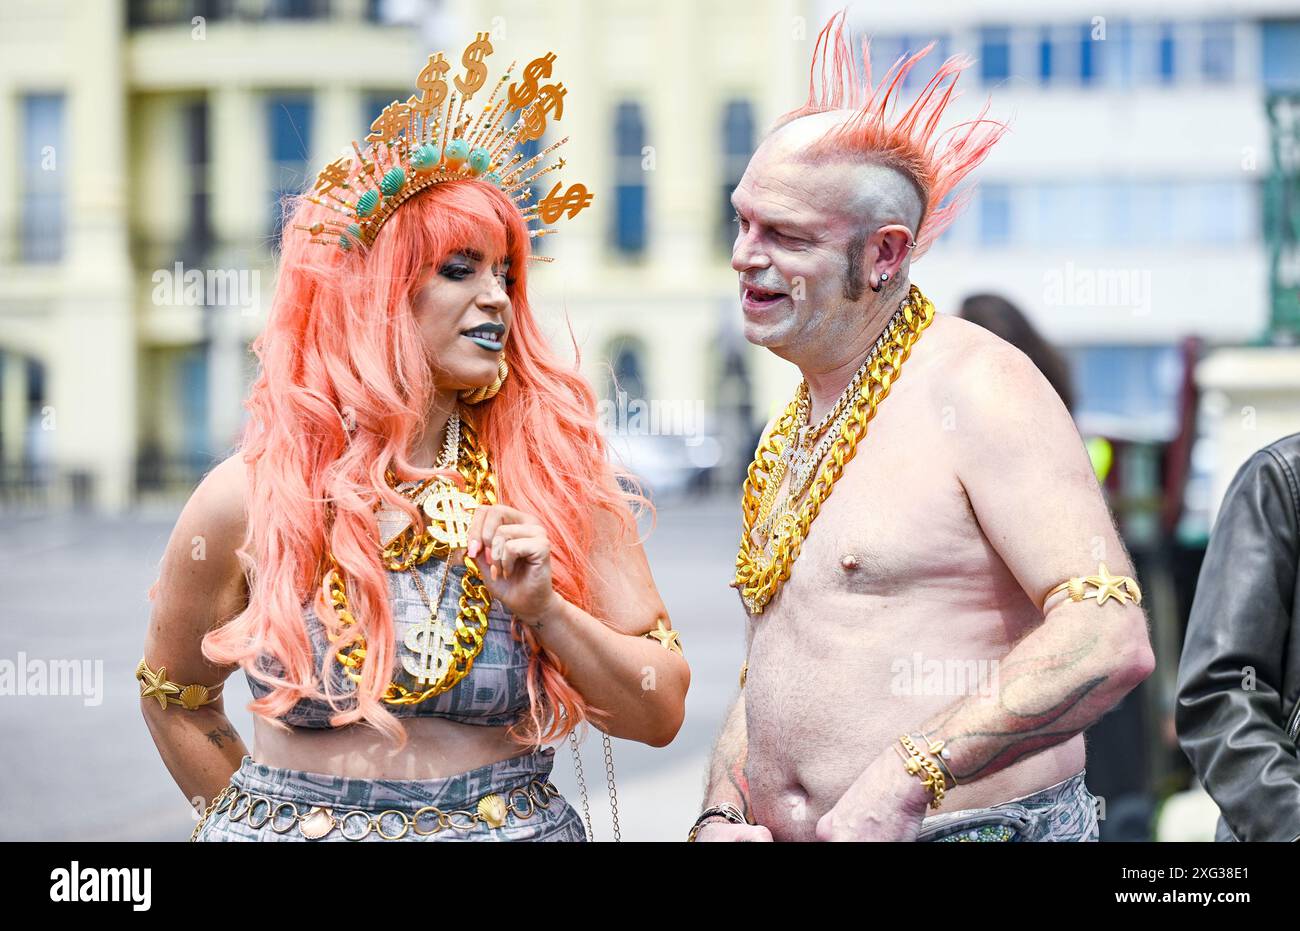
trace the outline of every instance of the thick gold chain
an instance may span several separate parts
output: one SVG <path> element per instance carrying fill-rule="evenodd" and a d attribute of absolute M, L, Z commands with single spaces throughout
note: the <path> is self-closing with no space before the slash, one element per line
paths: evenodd
<path fill-rule="evenodd" d="M 795 442 L 794 431 L 799 415 L 798 395 L 790 402 L 758 449 L 749 467 L 742 494 L 742 532 L 733 585 L 739 589 L 748 611 L 759 615 L 788 578 L 812 524 L 856 450 L 880 404 L 889 393 L 913 347 L 934 316 L 934 306 L 913 284 L 883 344 L 852 402 L 852 412 L 844 422 L 830 448 L 828 456 L 802 507 L 777 523 L 766 547 L 755 542 L 752 533 L 764 502 L 774 495 L 770 485 L 780 482 L 782 451 L 788 443 Z"/>
<path fill-rule="evenodd" d="M 465 678 L 483 647 L 491 599 L 476 561 L 465 555 L 466 571 L 461 580 L 461 594 L 453 638 L 452 659 L 446 674 L 438 681 L 421 691 L 411 691 L 395 682 L 389 683 L 382 697 L 385 703 L 393 705 L 416 704 L 449 690 Z M 465 491 L 482 504 L 491 505 L 497 503 L 497 486 L 487 453 L 479 444 L 476 433 L 468 423 L 463 423 L 457 469 L 465 481 Z M 433 540 L 427 529 L 411 525 L 382 551 L 384 563 L 391 571 L 403 571 L 424 562 L 436 554 L 451 559 L 450 549 Z M 330 553 L 324 581 L 325 593 L 341 623 L 350 627 L 357 623 L 350 610 L 342 574 Z M 366 653 L 365 639 L 360 638 L 335 652 L 350 681 L 359 684 Z M 331 643 L 341 638 L 331 635 Z"/>

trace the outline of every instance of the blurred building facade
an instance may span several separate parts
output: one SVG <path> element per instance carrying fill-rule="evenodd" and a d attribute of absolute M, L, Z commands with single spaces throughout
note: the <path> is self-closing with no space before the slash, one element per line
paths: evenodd
<path fill-rule="evenodd" d="M 768 123 L 803 99 L 814 38 L 836 4 L 807 0 L 714 3 L 478 0 L 2 0 L 0 32 L 0 169 L 19 181 L 0 189 L 0 485 L 117 510 L 153 492 L 183 491 L 235 442 L 254 362 L 247 350 L 272 302 L 279 194 L 301 186 L 392 99 L 407 96 L 428 52 L 443 48 L 453 60 L 479 29 L 493 37 L 493 71 L 551 48 L 573 101 L 561 124 L 574 174 L 597 193 L 593 206 L 542 245 L 560 261 L 532 267 L 533 301 L 561 348 L 571 325 L 591 381 L 608 394 L 611 370 L 629 397 L 702 410 L 729 469 L 748 454 L 754 427 L 787 398 L 797 376 L 787 364 L 743 343 L 730 252 L 729 194 Z M 900 54 L 935 40 L 938 48 L 908 82 L 915 93 L 945 55 L 964 51 L 976 58 L 950 119 L 973 118 L 986 98 L 1013 129 L 980 170 L 970 210 L 913 270 L 913 277 L 946 312 L 975 290 L 1012 298 L 1073 361 L 1081 384 L 1080 426 L 1097 433 L 1159 439 L 1175 429 L 1180 340 L 1197 334 L 1214 353 L 1204 364 L 1210 399 L 1200 451 L 1205 512 L 1246 453 L 1299 426 L 1295 350 L 1273 346 L 1295 333 L 1296 256 L 1264 233 L 1297 209 L 1271 186 L 1276 160 L 1295 150 L 1285 100 L 1300 84 L 1300 11 L 1293 2 L 1130 2 L 1116 19 L 1085 3 L 966 5 L 916 0 L 902 8 L 860 3 L 850 13 L 858 32 L 872 35 L 877 76 Z"/>
<path fill-rule="evenodd" d="M 802 3 L 775 4 L 762 16 L 741 1 L 710 4 L 706 12 L 687 0 L 653 3 L 324 0 L 97 0 L 93 3 L 4 1 L 0 82 L 1 167 L 21 179 L 0 193 L 1 350 L 0 417 L 5 487 L 63 501 L 73 495 L 113 510 L 155 490 L 186 489 L 234 443 L 242 421 L 241 400 L 254 373 L 247 347 L 263 323 L 273 295 L 279 194 L 298 188 L 351 139 L 362 137 L 384 103 L 408 95 L 429 51 L 443 48 L 454 61 L 479 29 L 492 36 L 494 75 L 511 60 L 553 49 L 572 101 L 561 127 L 571 137 L 567 159 L 597 196 L 595 205 L 544 246 L 562 261 L 534 268 L 534 302 L 563 346 L 568 315 L 592 381 L 608 391 L 611 368 L 630 397 L 691 403 L 726 395 L 734 406 L 749 403 L 739 330 L 719 332 L 736 287 L 727 266 L 726 196 L 741 174 L 761 123 L 787 105 L 810 48 Z"/>
<path fill-rule="evenodd" d="M 988 290 L 1013 300 L 1072 362 L 1079 395 L 1076 413 L 1082 431 L 1147 444 L 1167 443 L 1178 430 L 1184 339 L 1198 337 L 1206 350 L 1197 374 L 1204 400 L 1187 497 L 1190 536 L 1204 536 L 1232 473 L 1252 451 L 1300 426 L 1300 303 L 1297 93 L 1300 89 L 1300 4 L 1292 0 L 1132 2 L 1111 11 L 1073 0 L 1044 5 L 1016 0 L 973 6 L 918 0 L 905 6 L 861 8 L 858 27 L 874 32 L 873 58 L 882 64 L 934 40 L 936 58 L 962 51 L 977 59 L 954 113 L 971 120 L 991 98 L 990 116 L 1011 119 L 1012 129 L 981 167 L 970 208 L 912 273 L 942 309 L 953 309 L 965 294 Z"/>

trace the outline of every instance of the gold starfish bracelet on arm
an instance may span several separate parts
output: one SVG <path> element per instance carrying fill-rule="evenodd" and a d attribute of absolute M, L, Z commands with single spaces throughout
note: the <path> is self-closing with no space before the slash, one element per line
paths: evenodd
<path fill-rule="evenodd" d="M 166 667 L 159 667 L 156 672 L 151 670 L 143 657 L 136 669 L 135 676 L 140 684 L 140 698 L 145 699 L 156 699 L 164 710 L 170 705 L 178 705 L 192 711 L 216 700 L 225 683 L 210 687 L 199 684 L 181 685 L 166 679 Z"/>
<path fill-rule="evenodd" d="M 1131 599 L 1134 604 L 1141 604 L 1141 591 L 1135 579 L 1127 576 L 1111 576 L 1105 563 L 1100 563 L 1098 573 L 1091 576 L 1073 577 L 1053 587 L 1043 599 L 1043 608 L 1057 592 L 1067 591 L 1072 602 L 1080 602 L 1087 598 L 1094 598 L 1099 606 L 1104 604 L 1108 599 L 1114 599 L 1125 605 Z"/>

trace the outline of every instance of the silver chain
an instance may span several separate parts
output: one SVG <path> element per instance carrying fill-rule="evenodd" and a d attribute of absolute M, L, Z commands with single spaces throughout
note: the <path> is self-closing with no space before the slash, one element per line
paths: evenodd
<path fill-rule="evenodd" d="M 621 842 L 621 838 L 618 814 L 618 806 L 614 776 L 612 749 L 611 741 L 608 735 L 602 733 L 604 746 L 605 758 L 614 836 L 615 842 Z"/>
<path fill-rule="evenodd" d="M 588 841 L 595 841 L 591 821 L 589 798 L 585 782 L 579 745 L 575 732 L 570 731 L 569 738 L 574 764 L 575 775 L 579 788 Z M 608 735 L 602 732 L 607 780 L 610 801 L 614 840 L 621 843 L 621 832 L 618 815 L 618 806 L 611 741 Z"/>
<path fill-rule="evenodd" d="M 588 795 L 583 774 L 582 763 L 576 734 L 570 730 L 569 738 L 573 756 L 575 773 L 579 787 L 586 833 L 588 841 L 594 841 L 594 834 L 592 828 Z"/>

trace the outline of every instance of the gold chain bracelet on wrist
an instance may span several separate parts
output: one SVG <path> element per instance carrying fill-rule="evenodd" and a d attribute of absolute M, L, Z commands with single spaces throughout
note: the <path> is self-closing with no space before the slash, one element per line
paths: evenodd
<path fill-rule="evenodd" d="M 932 797 L 929 804 L 931 809 L 938 809 L 945 795 L 946 787 L 944 774 L 935 762 L 924 755 L 908 735 L 902 735 L 898 741 L 908 753 L 908 758 L 904 764 L 908 773 L 921 779 L 922 785 L 930 791 Z"/>

